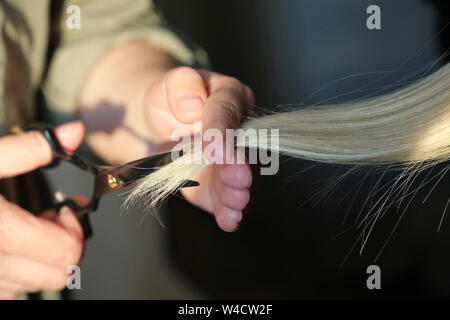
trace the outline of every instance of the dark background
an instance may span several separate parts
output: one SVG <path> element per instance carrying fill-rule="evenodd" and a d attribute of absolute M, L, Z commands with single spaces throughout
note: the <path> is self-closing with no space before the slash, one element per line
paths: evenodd
<path fill-rule="evenodd" d="M 180 201 L 172 200 L 168 214 L 169 226 L 168 231 L 173 261 L 181 272 L 209 298 L 309 298 L 388 296 L 448 296 L 450 292 L 449 261 L 449 226 L 445 224 L 440 233 L 436 231 L 450 191 L 448 176 L 442 180 L 425 204 L 420 203 L 430 189 L 426 187 L 416 195 L 393 237 L 378 261 L 382 271 L 382 293 L 368 292 L 365 283 L 367 266 L 372 263 L 401 214 L 394 207 L 377 224 L 361 257 L 357 254 L 360 244 L 344 265 L 339 267 L 361 231 L 354 228 L 336 238 L 332 237 L 353 225 L 363 203 L 380 175 L 374 172 L 364 182 L 344 224 L 344 218 L 355 191 L 352 187 L 364 179 L 366 168 L 345 179 L 330 196 L 316 206 L 309 202 L 300 207 L 311 195 L 311 191 L 324 188 L 338 178 L 333 174 L 346 172 L 348 168 L 318 166 L 298 176 L 294 173 L 312 166 L 304 161 L 287 159 L 277 176 L 260 178 L 253 197 L 254 201 L 241 230 L 234 234 L 226 234 L 217 230 L 213 219 Z M 158 1 L 169 22 L 189 35 L 209 53 L 215 71 L 235 76 L 253 88 L 258 106 L 270 108 L 279 104 L 315 104 L 327 99 L 335 103 L 394 90 L 397 86 L 379 90 L 375 89 L 342 96 L 378 80 L 368 88 L 388 86 L 428 74 L 426 67 L 432 64 L 449 47 L 442 43 L 442 37 L 433 38 L 449 20 L 433 1 L 323 1 L 247 1 L 239 1 Z M 382 30 L 366 29 L 366 7 L 375 3 L 381 7 Z M 333 81 L 356 73 L 361 75 L 337 82 L 322 90 L 318 90 Z M 386 184 L 394 177 L 394 173 L 387 173 Z M 386 74 L 367 72 L 394 71 Z M 348 192 L 352 194 L 338 204 Z M 416 180 L 424 180 L 426 172 Z"/>
<path fill-rule="evenodd" d="M 167 227 L 163 230 L 152 217 L 147 217 L 138 229 L 140 214 L 137 209 L 119 218 L 120 201 L 111 197 L 102 203 L 101 210 L 92 218 L 96 236 L 89 242 L 85 260 L 82 266 L 84 288 L 75 294 L 81 298 L 323 298 L 450 297 L 450 223 L 445 218 L 440 232 L 436 231 L 449 196 L 450 179 L 448 174 L 442 178 L 426 202 L 421 202 L 437 180 L 424 187 L 414 196 L 391 239 L 376 264 L 380 266 L 382 291 L 369 291 L 366 287 L 366 268 L 373 263 L 410 198 L 406 199 L 400 209 L 391 208 L 376 224 L 364 250 L 360 256 L 361 240 L 342 264 L 362 230 L 354 227 L 358 213 L 367 214 L 368 207 L 363 204 L 385 168 L 370 171 L 365 167 L 348 176 L 329 192 L 327 188 L 350 168 L 314 164 L 298 160 L 284 158 L 278 175 L 258 177 L 252 199 L 252 204 L 240 231 L 230 234 L 220 231 L 211 216 L 174 197 L 161 215 Z M 437 69 L 448 57 L 441 57 L 448 47 L 448 29 L 438 32 L 449 21 L 447 1 L 409 0 L 384 1 L 346 0 L 280 0 L 209 1 L 205 0 L 157 0 L 158 4 L 170 24 L 190 37 L 208 52 L 215 71 L 234 76 L 254 89 L 257 106 L 268 108 L 288 104 L 302 104 L 337 103 L 388 92 Z M 381 7 L 381 30 L 367 30 L 366 25 L 366 7 L 375 3 Z M 386 172 L 381 184 L 390 183 L 397 173 Z M 424 180 L 428 172 L 423 172 L 411 186 L 412 190 Z M 317 203 L 311 197 L 325 190 L 326 197 Z M 61 181 L 60 176 L 53 174 L 52 179 L 57 186 Z M 433 169 L 430 177 L 445 166 L 441 165 Z M 81 177 L 73 185 L 87 183 Z"/>

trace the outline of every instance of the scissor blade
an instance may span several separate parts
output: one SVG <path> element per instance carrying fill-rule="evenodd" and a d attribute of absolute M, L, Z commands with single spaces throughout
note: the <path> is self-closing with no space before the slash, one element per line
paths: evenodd
<path fill-rule="evenodd" d="M 138 180 L 157 170 L 161 167 L 171 162 L 172 162 L 172 152 L 166 152 L 130 162 L 126 164 L 102 171 L 96 176 L 95 183 L 95 193 L 98 198 L 108 193 L 130 186 Z M 182 184 L 181 188 L 198 186 L 200 184 L 196 181 L 190 180 L 185 180 Z"/>

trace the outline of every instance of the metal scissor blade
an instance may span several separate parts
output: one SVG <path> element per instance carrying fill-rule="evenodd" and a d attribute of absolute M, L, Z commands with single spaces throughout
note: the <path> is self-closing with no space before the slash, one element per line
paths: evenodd
<path fill-rule="evenodd" d="M 136 182 L 141 178 L 157 170 L 161 167 L 171 162 L 172 162 L 172 152 L 167 152 L 136 160 L 123 165 L 101 171 L 96 177 L 95 182 L 94 196 L 99 198 L 106 194 L 129 186 Z M 200 184 L 196 181 L 190 180 L 185 180 L 182 184 L 181 188 L 198 186 Z"/>

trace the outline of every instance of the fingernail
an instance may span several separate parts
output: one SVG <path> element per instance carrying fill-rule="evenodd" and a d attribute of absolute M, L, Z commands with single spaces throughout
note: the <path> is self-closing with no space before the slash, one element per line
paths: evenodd
<path fill-rule="evenodd" d="M 193 113 L 197 113 L 202 111 L 204 105 L 204 101 L 199 95 L 192 93 L 185 93 L 178 98 L 177 102 L 177 106 L 183 110 L 185 112 Z"/>

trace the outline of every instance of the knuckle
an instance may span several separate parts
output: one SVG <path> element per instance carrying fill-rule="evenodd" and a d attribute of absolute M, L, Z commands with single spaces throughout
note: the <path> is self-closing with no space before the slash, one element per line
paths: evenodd
<path fill-rule="evenodd" d="M 235 101 L 229 100 L 223 100 L 219 102 L 219 106 L 225 110 L 226 112 L 235 113 L 239 112 L 240 111 L 240 107 L 239 106 Z"/>
<path fill-rule="evenodd" d="M 235 126 L 240 123 L 242 116 L 241 111 L 242 111 L 240 107 L 234 101 L 230 101 L 228 100 L 226 101 L 220 101 L 218 105 L 219 105 L 220 109 L 221 107 L 226 115 L 226 117 L 224 118 L 228 119 L 227 124 L 229 126 Z"/>
<path fill-rule="evenodd" d="M 249 197 L 248 192 L 248 190 L 238 190 L 233 189 L 229 190 L 231 196 L 234 198 L 236 202 L 240 204 L 242 203 L 246 203 Z"/>
<path fill-rule="evenodd" d="M 44 141 L 42 135 L 39 131 L 31 130 L 33 131 L 29 131 L 24 137 L 24 139 L 25 143 L 34 145 L 43 146 L 45 142 Z"/>

